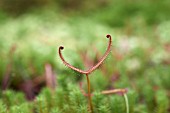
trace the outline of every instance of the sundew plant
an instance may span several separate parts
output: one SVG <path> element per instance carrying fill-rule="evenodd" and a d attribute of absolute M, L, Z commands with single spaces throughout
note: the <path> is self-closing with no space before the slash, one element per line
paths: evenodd
<path fill-rule="evenodd" d="M 110 52 L 111 50 L 111 46 L 112 40 L 111 35 L 109 35 L 105 36 L 109 39 L 109 41 L 107 49 L 105 53 L 102 57 L 98 62 L 98 63 L 93 66 L 87 70 L 85 70 L 85 71 L 73 66 L 66 61 L 63 56 L 61 52 L 61 50 L 65 49 L 63 48 L 65 47 L 61 46 L 59 48 L 59 55 L 64 64 L 68 67 L 82 74 L 85 74 L 86 76 L 88 88 L 88 93 L 87 97 L 88 97 L 89 108 L 89 112 L 94 113 L 93 110 L 93 108 L 91 96 L 92 96 L 90 86 L 91 88 L 90 84 L 90 80 L 89 77 L 90 73 L 91 73 L 97 69 L 103 62 L 106 58 Z M 126 91 L 124 90 L 116 90 L 112 91 L 102 92 L 103 94 L 106 93 L 106 94 L 116 92 L 126 93 Z M 124 95 L 126 104 L 126 113 L 129 113 L 129 109 L 127 97 L 128 96 Z"/>

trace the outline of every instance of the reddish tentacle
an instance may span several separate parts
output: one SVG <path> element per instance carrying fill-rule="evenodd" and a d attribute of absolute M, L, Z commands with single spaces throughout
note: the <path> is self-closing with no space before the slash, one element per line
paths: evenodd
<path fill-rule="evenodd" d="M 102 58 L 100 59 L 98 63 L 91 68 L 85 71 L 77 68 L 73 66 L 67 62 L 65 60 L 61 52 L 62 49 L 63 51 L 64 47 L 62 46 L 60 46 L 59 49 L 59 55 L 64 64 L 68 67 L 80 73 L 84 74 L 88 74 L 92 73 L 95 69 L 99 67 L 106 58 L 110 52 L 111 50 L 111 41 L 112 43 L 111 35 L 108 35 L 105 37 L 109 38 L 109 43 L 106 51 Z"/>

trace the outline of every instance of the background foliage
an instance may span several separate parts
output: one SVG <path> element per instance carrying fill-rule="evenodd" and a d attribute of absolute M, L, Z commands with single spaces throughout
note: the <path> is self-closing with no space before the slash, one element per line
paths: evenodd
<path fill-rule="evenodd" d="M 0 95 L 0 113 L 10 113 L 34 112 L 45 113 L 87 113 L 87 101 L 85 96 L 81 92 L 79 86 L 79 82 L 83 83 L 83 89 L 87 92 L 86 81 L 84 75 L 74 72 L 63 65 L 58 55 L 58 48 L 61 44 L 65 46 L 63 53 L 67 61 L 73 65 L 82 69 L 86 69 L 94 64 L 103 54 L 107 45 L 106 34 L 111 34 L 113 39 L 112 46 L 112 51 L 108 58 L 102 66 L 90 76 L 92 86 L 94 111 L 97 113 L 125 113 L 123 97 L 118 94 L 105 96 L 99 93 L 100 91 L 118 88 L 127 88 L 130 107 L 130 113 L 169 113 L 170 111 L 170 60 L 170 13 L 169 0 L 146 0 L 142 1 L 138 0 L 88 0 L 84 1 L 76 0 L 0 0 L 0 84 L 2 84 Z M 52 80 L 47 77 L 54 77 Z M 49 74 L 49 69 L 52 74 Z"/>

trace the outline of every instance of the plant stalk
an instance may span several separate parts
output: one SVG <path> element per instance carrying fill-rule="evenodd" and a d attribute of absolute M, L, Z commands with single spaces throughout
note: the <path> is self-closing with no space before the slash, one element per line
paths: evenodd
<path fill-rule="evenodd" d="M 90 111 L 92 113 L 93 113 L 93 109 L 91 95 L 90 82 L 88 75 L 87 73 L 86 75 L 88 88 L 88 100 Z"/>
<path fill-rule="evenodd" d="M 126 106 L 126 113 L 129 113 L 129 107 L 128 98 L 125 92 L 124 94 L 123 94 Z"/>

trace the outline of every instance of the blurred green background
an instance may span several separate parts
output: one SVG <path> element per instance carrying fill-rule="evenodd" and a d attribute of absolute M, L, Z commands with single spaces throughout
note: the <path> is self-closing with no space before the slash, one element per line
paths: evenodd
<path fill-rule="evenodd" d="M 105 90 L 111 88 L 127 88 L 130 90 L 134 91 L 138 98 L 136 102 L 135 113 L 146 113 L 154 111 L 158 108 L 157 97 L 163 97 L 163 102 L 159 103 L 165 103 L 157 113 L 165 113 L 170 111 L 169 103 L 170 101 L 170 0 L 87 0 L 6 0 L 0 0 L 0 78 L 1 90 L 11 89 L 17 91 L 25 93 L 27 99 L 32 100 L 40 91 L 43 87 L 47 86 L 51 88 L 59 86 L 58 77 L 65 75 L 69 75 L 65 77 L 74 83 L 82 81 L 85 82 L 84 76 L 69 69 L 64 66 L 58 55 L 58 48 L 61 44 L 65 47 L 63 54 L 66 60 L 73 65 L 82 69 L 86 69 L 96 63 L 106 50 L 108 40 L 104 37 L 109 34 L 113 37 L 112 48 L 112 52 L 101 67 L 96 72 L 91 75 L 91 82 L 93 87 L 92 91 L 99 90 Z M 48 71 L 54 79 L 56 80 L 48 80 Z M 164 93 L 155 93 L 158 91 L 162 91 Z"/>

